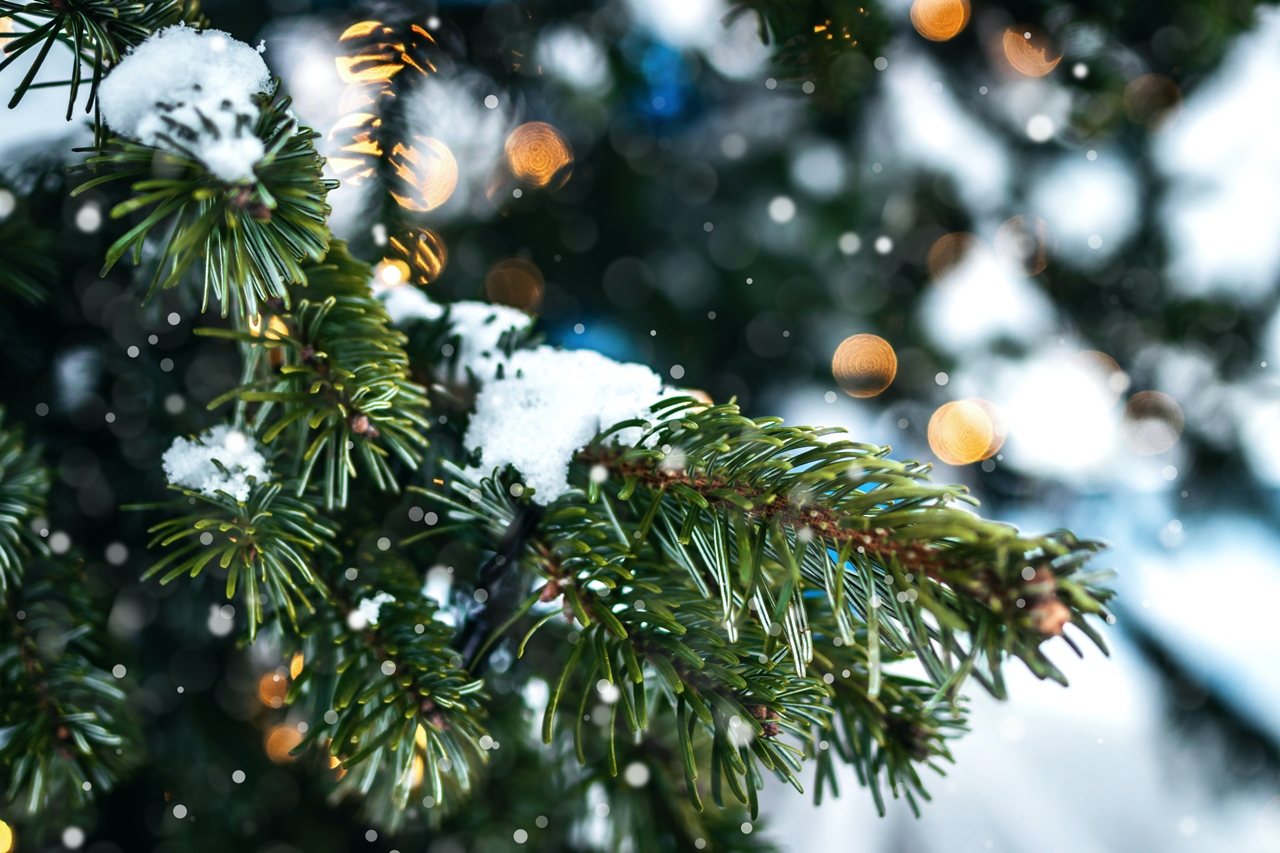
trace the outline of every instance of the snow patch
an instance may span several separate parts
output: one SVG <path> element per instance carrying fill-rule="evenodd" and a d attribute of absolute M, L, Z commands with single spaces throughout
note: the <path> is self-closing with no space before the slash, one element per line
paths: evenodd
<path fill-rule="evenodd" d="M 465 447 L 481 449 L 483 470 L 474 472 L 479 476 L 510 465 L 524 477 L 526 485 L 537 490 L 533 500 L 545 506 L 570 491 L 567 474 L 572 456 L 603 430 L 624 420 L 653 418 L 649 407 L 665 395 L 660 377 L 644 365 L 619 363 L 591 350 L 558 350 L 544 345 L 532 350 L 517 350 L 506 365 L 504 378 L 488 381 L 477 396 L 476 408 L 465 437 Z M 634 445 L 643 435 L 641 428 L 631 427 L 614 434 L 611 439 L 621 445 Z"/>
<path fill-rule="evenodd" d="M 497 373 L 498 368 L 506 359 L 499 345 L 503 335 L 510 331 L 523 332 L 532 326 L 533 318 L 523 312 L 508 306 L 472 301 L 461 301 L 448 304 L 453 332 L 460 337 L 456 354 L 456 379 L 466 381 L 468 371 L 481 381 L 493 378 Z M 443 316 L 445 306 L 433 301 L 416 287 L 402 286 L 389 289 L 380 295 L 394 325 L 399 325 L 416 319 L 437 320 Z"/>
<path fill-rule="evenodd" d="M 381 607 L 385 604 L 396 602 L 395 597 L 383 591 L 379 591 L 371 598 L 363 598 L 357 603 L 357 608 L 348 615 L 348 624 L 355 630 L 362 630 L 371 625 L 378 625 Z"/>
<path fill-rule="evenodd" d="M 152 146 L 200 160 L 215 176 L 230 182 L 253 181 L 253 167 L 264 156 L 264 143 L 253 133 L 260 111 L 252 96 L 271 92 L 271 75 L 258 50 L 218 30 L 200 31 L 180 24 L 157 31 L 125 57 L 101 84 L 99 100 L 104 121 L 115 131 Z"/>
<path fill-rule="evenodd" d="M 251 437 L 229 425 L 223 424 L 214 427 L 195 439 L 177 437 L 162 459 L 165 475 L 171 484 L 198 491 L 209 497 L 216 497 L 219 491 L 232 495 L 237 501 L 247 500 L 251 489 L 250 478 L 260 482 L 270 478 L 270 469 Z M 215 460 L 222 465 L 221 469 L 215 464 Z"/>
<path fill-rule="evenodd" d="M 400 286 L 387 289 L 380 294 L 384 302 L 384 306 L 394 325 L 399 325 L 415 319 L 438 320 L 443 314 L 443 307 L 429 299 L 419 288 L 411 286 Z"/>

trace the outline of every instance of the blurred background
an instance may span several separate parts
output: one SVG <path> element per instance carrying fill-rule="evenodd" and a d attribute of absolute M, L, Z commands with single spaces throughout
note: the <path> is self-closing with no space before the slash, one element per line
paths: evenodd
<path fill-rule="evenodd" d="M 1112 657 L 1055 639 L 1050 654 L 1072 680 L 1069 690 L 1012 672 L 1008 703 L 972 695 L 973 733 L 955 746 L 957 761 L 918 820 L 896 802 L 882 820 L 851 774 L 823 807 L 777 786 L 767 798 L 768 838 L 785 850 L 916 851 L 1280 851 L 1280 534 L 1276 527 L 1280 460 L 1280 8 L 1240 0 L 962 3 L 892 0 L 868 7 L 816 0 L 643 0 L 428 3 L 213 0 L 202 5 L 216 27 L 258 43 L 344 185 L 332 195 L 334 231 L 377 267 L 383 286 L 422 286 L 434 299 L 499 301 L 534 313 L 548 342 L 648 364 L 671 382 L 739 402 L 748 414 L 848 429 L 856 440 L 893 446 L 895 456 L 934 461 L 937 479 L 969 485 L 986 513 L 1034 531 L 1064 526 L 1112 545 L 1101 559 L 1117 569 L 1118 620 L 1106 634 Z M 9 183 L 30 189 L 57 148 L 91 139 L 88 129 L 62 121 L 64 92 L 39 88 L 0 123 L 0 160 Z M 120 332 L 112 282 L 94 283 L 105 201 L 67 199 L 57 179 L 45 179 L 67 251 L 86 267 L 76 285 L 83 322 L 102 338 L 129 336 L 145 317 Z M 169 435 L 200 427 L 203 404 L 236 383 L 235 361 L 212 343 L 172 371 L 171 424 L 130 440 L 137 469 L 154 472 Z M 890 342 L 897 375 L 878 395 L 846 394 L 832 372 L 840 342 L 867 332 Z M 88 539 L 109 541 L 117 501 L 102 471 L 62 460 Z M 61 341 L 50 364 L 61 411 L 77 411 L 98 357 L 89 339 Z M 104 567 L 115 636 L 126 643 L 156 616 L 141 593 Z M 0 193 L 0 221 L 15 206 Z"/>

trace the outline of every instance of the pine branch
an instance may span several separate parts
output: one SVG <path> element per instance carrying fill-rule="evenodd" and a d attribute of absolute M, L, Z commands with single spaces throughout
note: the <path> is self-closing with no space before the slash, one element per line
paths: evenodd
<path fill-rule="evenodd" d="M 0 405 L 0 603 L 4 602 L 11 589 L 16 589 L 22 582 L 23 561 L 32 553 L 45 554 L 47 550 L 42 540 L 29 529 L 28 523 L 43 511 L 49 487 L 49 471 L 41 464 L 39 448 L 25 448 L 22 425 L 4 429 L 5 409 Z"/>
<path fill-rule="evenodd" d="M 113 208 L 111 216 L 118 219 L 147 209 L 145 217 L 115 242 L 107 252 L 103 276 L 132 248 L 132 263 L 140 264 L 148 233 L 163 222 L 170 232 L 159 258 L 148 296 L 150 300 L 158 289 L 175 287 L 197 262 L 203 260 L 204 286 L 202 310 L 207 310 L 211 295 L 219 302 L 225 317 L 234 303 L 242 320 L 259 315 L 265 301 L 275 298 L 290 304 L 289 284 L 306 284 L 302 261 L 323 259 L 328 249 L 329 236 L 325 221 L 330 209 L 324 200 L 338 182 L 320 177 L 324 161 L 314 149 L 315 131 L 297 125 L 290 111 L 290 99 L 279 94 L 257 97 L 261 112 L 253 131 L 263 142 L 267 154 L 254 168 L 256 180 L 253 184 L 230 184 L 214 176 L 195 156 L 183 156 L 115 136 L 105 141 L 85 165 L 108 172 L 77 187 L 73 196 L 106 182 L 138 178 L 130 187 L 137 195 Z"/>
<path fill-rule="evenodd" d="M 237 396 L 242 404 L 259 404 L 251 423 L 269 445 L 280 437 L 291 449 L 298 495 L 309 486 L 318 460 L 324 460 L 320 483 L 326 509 L 346 508 L 351 480 L 360 468 L 380 491 L 400 491 L 391 463 L 393 457 L 410 469 L 417 469 L 427 445 L 426 391 L 409 377 L 404 335 L 393 329 L 383 306 L 369 291 L 370 267 L 351 258 L 343 241 L 334 242 L 323 262 L 304 267 L 308 286 L 291 292 L 295 310 L 287 310 L 288 301 L 270 303 L 257 331 L 202 329 L 203 334 L 235 339 L 246 344 L 248 383 L 209 403 L 211 409 Z"/>
<path fill-rule="evenodd" d="M 0 0 L 0 19 L 7 19 L 27 28 L 24 32 L 2 33 L 0 37 L 8 39 L 4 47 L 5 59 L 0 64 L 0 72 L 38 46 L 38 51 L 29 71 L 17 86 L 8 107 L 14 108 L 30 89 L 51 85 L 66 85 L 70 87 L 66 119 L 71 119 L 85 75 L 85 62 L 90 66 L 90 89 L 84 105 L 85 114 L 92 112 L 96 102 L 99 84 L 108 69 L 118 63 L 129 49 L 138 45 L 159 28 L 179 23 L 203 27 L 208 23 L 200 13 L 197 0 L 159 0 L 150 3 L 121 0 L 32 0 L 20 3 Z M 75 55 L 69 79 L 52 84 L 33 84 L 54 43 L 61 43 L 70 48 Z"/>
<path fill-rule="evenodd" d="M 10 595 L 2 624 L 4 641 L 0 643 L 0 767 L 7 778 L 7 798 L 23 801 L 29 815 L 55 804 L 84 806 L 96 792 L 107 792 L 136 756 L 129 742 L 135 740 L 125 706 L 125 694 L 115 686 L 113 677 L 94 663 L 102 654 L 92 639 L 96 629 L 94 610 L 82 591 L 83 577 L 78 566 L 61 560 L 33 562 L 25 588 Z"/>
<path fill-rule="evenodd" d="M 31 305 L 43 301 L 47 296 L 45 285 L 54 275 L 55 266 L 51 258 L 53 236 L 51 232 L 36 225 L 29 216 L 24 201 L 16 201 L 17 196 L 14 192 L 16 209 L 0 220 L 0 290 L 6 290 Z M 0 183 L 0 193 L 13 191 Z"/>

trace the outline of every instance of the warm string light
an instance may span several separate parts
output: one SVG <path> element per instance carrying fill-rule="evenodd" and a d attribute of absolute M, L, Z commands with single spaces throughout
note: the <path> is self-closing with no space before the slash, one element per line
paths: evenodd
<path fill-rule="evenodd" d="M 1123 415 L 1122 430 L 1126 442 L 1134 452 L 1143 455 L 1157 455 L 1170 449 L 1178 442 L 1185 424 L 1185 418 L 1181 409 L 1175 400 L 1168 395 L 1157 391 L 1142 391 L 1131 396 L 1126 403 Z"/>
<path fill-rule="evenodd" d="M 1010 266 L 1028 275 L 1035 275 L 1046 269 L 1051 245 L 1051 238 L 1047 223 L 1038 217 L 1022 215 L 1017 215 L 1004 222 L 997 231 L 994 242 L 996 254 Z"/>
<path fill-rule="evenodd" d="M 275 670 L 264 674 L 260 679 L 258 687 L 258 696 L 261 702 L 268 707 L 277 709 L 282 707 L 288 692 L 289 682 L 288 677 Z"/>
<path fill-rule="evenodd" d="M 396 143 L 388 159 L 405 192 L 389 191 L 393 198 L 404 208 L 421 212 L 430 211 L 445 203 L 453 193 L 458 181 L 458 165 L 452 153 L 444 143 L 432 137 L 413 137 L 422 146 L 421 150 L 412 144 Z"/>
<path fill-rule="evenodd" d="M 515 177 L 535 187 L 560 187 L 567 179 L 573 166 L 573 151 L 566 138 L 554 127 L 544 122 L 529 122 L 518 127 L 510 134 L 504 146 L 508 168 Z"/>
<path fill-rule="evenodd" d="M 408 264 L 401 260 L 393 258 L 385 258 L 374 268 L 374 290 L 380 290 L 395 287 L 409 283 L 410 271 Z"/>
<path fill-rule="evenodd" d="M 837 383 L 845 393 L 856 398 L 866 398 L 878 395 L 892 383 L 897 371 L 897 357 L 891 345 L 882 338 L 869 334 L 858 334 L 845 339 L 836 350 L 832 362 L 832 372 Z"/>
<path fill-rule="evenodd" d="M 270 760 L 277 763 L 286 763 L 295 760 L 297 756 L 290 754 L 303 740 L 303 733 L 299 731 L 296 725 L 282 724 L 271 728 L 268 732 L 265 739 L 265 750 Z"/>
<path fill-rule="evenodd" d="M 927 433 L 931 450 L 944 463 L 958 466 L 980 461 L 995 455 L 1003 444 L 1007 430 L 993 405 L 987 401 L 977 398 L 946 403 L 936 410 L 929 421 Z"/>
<path fill-rule="evenodd" d="M 296 652 L 292 657 L 290 661 L 289 668 L 290 678 L 296 680 L 301 674 L 304 668 L 305 663 L 305 659 L 302 652 Z"/>
<path fill-rule="evenodd" d="M 16 841 L 15 834 L 11 826 L 4 821 L 0 819 L 0 853 L 10 853 L 16 848 Z"/>
<path fill-rule="evenodd" d="M 486 294 L 491 302 L 512 306 L 530 314 L 535 314 L 541 306 L 545 288 L 545 281 L 542 273 L 536 265 L 523 259 L 515 258 L 501 261 L 493 266 L 486 277 Z"/>
<path fill-rule="evenodd" d="M 407 229 L 403 235 L 390 237 L 388 241 L 390 249 L 398 259 L 406 264 L 406 281 L 421 285 L 429 284 L 440 276 L 448 262 L 448 251 L 445 242 L 438 234 L 428 229 L 419 227 L 412 227 Z"/>
<path fill-rule="evenodd" d="M 913 25 L 922 37 L 934 41 L 947 41 L 960 33 L 967 25 L 970 15 L 970 3 L 966 0 L 914 0 L 910 10 L 910 17 Z"/>
<path fill-rule="evenodd" d="M 929 250 L 926 263 L 930 277 L 935 281 L 940 281 L 960 266 L 975 251 L 985 248 L 981 240 L 973 234 L 962 232 L 953 232 L 938 238 Z"/>
<path fill-rule="evenodd" d="M 1035 77 L 1045 76 L 1055 69 L 1062 58 L 1046 34 L 1037 28 L 1027 24 L 1017 24 L 1005 30 L 1002 41 L 1004 54 L 1010 65 L 1017 71 L 1025 75 Z"/>

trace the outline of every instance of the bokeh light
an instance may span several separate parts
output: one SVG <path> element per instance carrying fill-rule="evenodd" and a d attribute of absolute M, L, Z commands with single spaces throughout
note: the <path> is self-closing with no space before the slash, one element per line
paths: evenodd
<path fill-rule="evenodd" d="M 543 122 L 531 122 L 518 126 L 510 135 L 504 145 L 508 168 L 515 177 L 535 187 L 560 186 L 569 178 L 573 163 L 573 151 L 566 138 L 555 127 Z"/>
<path fill-rule="evenodd" d="M 399 286 L 408 283 L 410 278 L 410 268 L 406 262 L 395 258 L 384 258 L 374 269 L 374 289 L 379 290 Z"/>
<path fill-rule="evenodd" d="M 296 680 L 301 674 L 304 668 L 305 662 L 305 658 L 302 652 L 297 652 L 291 657 L 289 668 L 290 677 Z"/>
<path fill-rule="evenodd" d="M 272 708 L 279 708 L 283 706 L 288 691 L 289 683 L 287 676 L 283 675 L 276 671 L 271 671 L 266 673 L 260 678 L 258 688 L 258 695 L 261 702 L 265 705 Z"/>
<path fill-rule="evenodd" d="M 395 256 L 407 265 L 408 275 L 406 279 L 416 284 L 429 284 L 440 276 L 448 263 L 448 250 L 444 240 L 435 232 L 425 228 L 416 227 L 408 229 L 403 235 L 390 237 L 388 243 Z"/>
<path fill-rule="evenodd" d="M 1082 351 L 1071 357 L 1068 364 L 1070 368 L 1085 375 L 1099 388 L 1105 389 L 1114 403 L 1126 391 L 1130 383 L 1129 377 L 1112 357 L 1105 353 L 1097 351 Z"/>
<path fill-rule="evenodd" d="M 837 348 L 832 361 L 832 374 L 843 391 L 856 398 L 866 398 L 878 395 L 892 383 L 897 373 L 897 358 L 892 346 L 884 339 L 872 334 L 858 334 L 846 338 Z"/>
<path fill-rule="evenodd" d="M 1003 436 L 997 436 L 995 424 L 989 411 L 990 404 L 973 400 L 962 400 L 948 403 L 938 408 L 930 419 L 927 432 L 930 448 L 942 462 L 952 465 L 963 465 L 982 460 L 995 453 L 1003 441 Z"/>
<path fill-rule="evenodd" d="M 930 249 L 927 258 L 927 267 L 930 277 L 936 281 L 940 281 L 961 265 L 973 251 L 982 249 L 983 245 L 980 239 L 973 234 L 962 232 L 953 232 L 942 236 L 936 240 Z"/>
<path fill-rule="evenodd" d="M 439 140 L 428 137 L 414 137 L 421 147 L 397 143 L 388 159 L 394 171 L 406 190 L 403 194 L 393 190 L 389 192 L 403 208 L 423 212 L 433 210 L 446 202 L 452 194 L 458 183 L 458 165 L 451 151 Z"/>
<path fill-rule="evenodd" d="M 492 302 L 511 306 L 532 314 L 536 313 L 542 303 L 545 286 L 545 281 L 541 271 L 534 263 L 518 258 L 502 260 L 493 266 L 487 275 L 485 284 L 487 297 Z"/>
<path fill-rule="evenodd" d="M 295 760 L 296 756 L 289 754 L 303 741 L 303 735 L 298 729 L 296 725 L 283 724 L 270 728 L 265 740 L 265 750 L 271 761 L 278 763 L 286 763 Z"/>
<path fill-rule="evenodd" d="M 1002 43 L 1005 57 L 1013 68 L 1024 75 L 1035 77 L 1045 76 L 1056 68 L 1062 57 L 1044 32 L 1030 25 L 1017 24 L 1004 30 Z"/>
<path fill-rule="evenodd" d="M 373 137 L 373 133 L 381 126 L 381 119 L 369 112 L 355 111 L 345 115 L 334 124 L 328 135 L 330 141 L 344 141 L 338 148 L 338 153 L 327 158 L 327 164 L 338 179 L 357 185 L 376 174 L 376 161 L 382 154 L 381 147 Z"/>
<path fill-rule="evenodd" d="M 1122 429 L 1125 440 L 1133 451 L 1141 455 L 1157 455 L 1170 449 L 1178 442 L 1185 424 L 1185 418 L 1180 407 L 1174 399 L 1168 395 L 1157 391 L 1143 391 L 1132 395 L 1126 403 L 1123 416 Z"/>
<path fill-rule="evenodd" d="M 1004 222 L 997 231 L 994 242 L 997 256 L 1012 267 L 1028 275 L 1034 275 L 1043 271 L 1047 266 L 1051 245 L 1051 238 L 1048 226 L 1044 220 L 1034 216 L 1017 215 Z"/>
<path fill-rule="evenodd" d="M 1157 129 L 1161 129 L 1176 117 L 1181 108 L 1182 100 L 1181 90 L 1173 80 L 1166 76 L 1158 74 L 1145 74 L 1134 79 L 1127 84 L 1124 91 L 1124 103 L 1127 115 L 1131 121 Z"/>
<path fill-rule="evenodd" d="M 11 853 L 15 848 L 15 835 L 10 825 L 0 819 L 0 853 Z"/>
<path fill-rule="evenodd" d="M 932 41 L 946 41 L 959 34 L 967 25 L 970 15 L 970 3 L 966 0 L 914 0 L 910 10 L 910 16 L 912 23 L 921 36 Z"/>

